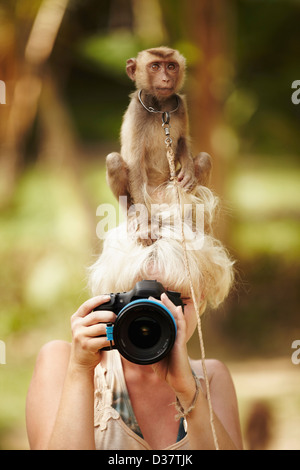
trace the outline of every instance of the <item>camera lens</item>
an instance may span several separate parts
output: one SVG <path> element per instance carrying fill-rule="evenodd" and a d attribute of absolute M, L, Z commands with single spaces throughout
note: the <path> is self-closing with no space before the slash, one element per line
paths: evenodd
<path fill-rule="evenodd" d="M 123 308 L 117 317 L 114 326 L 114 342 L 121 355 L 133 363 L 142 364 L 151 364 L 159 361 L 166 356 L 173 346 L 176 336 L 176 323 L 170 311 L 164 306 L 158 302 L 146 299 L 133 301 Z"/>
<path fill-rule="evenodd" d="M 155 320 L 147 316 L 143 316 L 134 320 L 133 320 L 128 329 L 128 336 L 132 344 L 140 348 L 145 349 L 154 346 L 158 341 L 161 335 L 161 329 L 159 323 Z"/>

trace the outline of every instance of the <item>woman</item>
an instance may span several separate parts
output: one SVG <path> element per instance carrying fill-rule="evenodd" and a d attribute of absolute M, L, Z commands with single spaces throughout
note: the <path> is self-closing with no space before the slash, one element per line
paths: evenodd
<path fill-rule="evenodd" d="M 27 428 L 31 449 L 124 449 L 128 450 L 157 449 L 214 449 L 217 443 L 220 449 L 242 449 L 242 444 L 236 396 L 230 373 L 222 363 L 216 360 L 205 360 L 210 394 L 208 395 L 201 361 L 188 359 L 187 344 L 197 325 L 197 317 L 190 293 L 190 285 L 185 269 L 185 258 L 179 236 L 175 236 L 177 229 L 173 228 L 173 236 L 158 238 L 151 246 L 141 246 L 120 227 L 110 232 L 105 242 L 101 256 L 90 270 L 90 283 L 93 297 L 85 302 L 72 317 L 72 344 L 56 340 L 43 347 L 38 357 L 27 400 Z M 102 351 L 109 344 L 106 337 L 106 323 L 115 321 L 115 313 L 108 311 L 93 310 L 110 299 L 105 293 L 129 291 L 141 279 L 150 279 L 160 281 L 166 289 L 180 292 L 185 304 L 183 315 L 181 307 L 176 307 L 164 293 L 160 300 L 174 317 L 177 325 L 177 334 L 174 346 L 168 356 L 153 365 L 141 365 L 130 362 L 119 355 L 118 351 Z M 188 261 L 199 314 L 203 313 L 208 303 L 214 308 L 221 303 L 229 291 L 232 281 L 232 263 L 220 243 L 207 234 L 203 240 L 201 249 L 187 251 Z M 213 412 L 213 428 L 208 399 L 210 395 Z"/>

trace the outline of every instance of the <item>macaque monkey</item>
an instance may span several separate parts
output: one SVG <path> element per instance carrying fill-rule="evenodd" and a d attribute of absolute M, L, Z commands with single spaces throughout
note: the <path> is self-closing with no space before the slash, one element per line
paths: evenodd
<path fill-rule="evenodd" d="M 128 59 L 126 70 L 129 77 L 135 82 L 137 91 L 132 94 L 130 103 L 124 116 L 121 131 L 121 153 L 112 153 L 108 155 L 106 160 L 107 170 L 107 181 L 115 196 L 123 206 L 121 196 L 125 197 L 129 218 L 135 225 L 134 231 L 139 234 L 138 239 L 144 244 L 151 244 L 153 240 L 153 224 L 159 226 L 159 222 L 154 224 L 154 206 L 165 203 L 172 207 L 178 200 L 174 195 L 174 185 L 170 185 L 170 171 L 165 140 L 169 136 L 172 140 L 172 147 L 176 172 L 176 176 L 180 191 L 184 194 L 185 201 L 191 202 L 188 195 L 195 193 L 200 186 L 207 186 L 211 170 L 211 158 L 207 153 L 201 153 L 193 159 L 190 148 L 189 127 L 187 109 L 184 96 L 177 94 L 183 86 L 185 74 L 185 59 L 178 51 L 165 47 L 160 47 L 140 52 L 136 58 Z M 148 214 L 139 217 L 139 223 L 136 222 L 137 218 L 129 209 L 142 206 Z M 149 220 L 151 220 L 151 236 L 149 229 Z"/>
<path fill-rule="evenodd" d="M 200 153 L 196 158 L 192 156 L 189 143 L 189 129 L 187 109 L 184 97 L 177 94 L 183 86 L 185 74 L 185 59 L 178 51 L 165 47 L 159 47 L 140 52 L 137 57 L 128 60 L 126 69 L 128 76 L 136 83 L 137 91 L 132 94 L 129 106 L 124 116 L 121 131 L 121 153 L 112 153 L 107 156 L 107 181 L 113 193 L 118 200 L 120 196 L 127 196 L 127 209 L 133 204 L 146 204 L 146 194 L 152 198 L 156 195 L 160 198 L 160 202 L 166 202 L 163 193 L 163 185 L 169 181 L 170 177 L 169 165 L 166 155 L 165 134 L 163 129 L 162 120 L 163 113 L 168 112 L 165 116 L 169 118 L 170 132 L 177 170 L 177 179 L 181 187 L 187 192 L 192 192 L 197 185 L 207 185 L 211 169 L 211 157 L 205 153 Z"/>

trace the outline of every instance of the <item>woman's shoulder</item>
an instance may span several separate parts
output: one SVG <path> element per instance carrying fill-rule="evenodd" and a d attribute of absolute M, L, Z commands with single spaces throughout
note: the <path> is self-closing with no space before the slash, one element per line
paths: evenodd
<path fill-rule="evenodd" d="M 44 344 L 41 348 L 37 356 L 36 365 L 35 369 L 45 369 L 60 368 L 65 369 L 69 361 L 71 349 L 71 344 L 66 341 L 60 340 L 54 340 Z"/>
<path fill-rule="evenodd" d="M 222 378 L 225 380 L 226 378 L 230 378 L 230 373 L 227 367 L 224 363 L 217 359 L 205 359 L 205 366 L 210 383 L 212 379 L 217 378 L 219 379 Z M 190 359 L 191 367 L 196 376 L 203 378 L 206 376 L 203 369 L 203 361 L 201 360 Z"/>
<path fill-rule="evenodd" d="M 54 354 L 70 354 L 71 347 L 71 343 L 68 342 L 63 340 L 53 340 L 44 344 L 41 348 L 39 352 L 39 356 L 43 356 L 43 357 Z"/>

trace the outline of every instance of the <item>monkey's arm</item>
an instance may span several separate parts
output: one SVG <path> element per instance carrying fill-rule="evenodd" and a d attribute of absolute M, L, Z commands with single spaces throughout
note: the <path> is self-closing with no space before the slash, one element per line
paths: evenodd
<path fill-rule="evenodd" d="M 178 175 L 178 180 L 183 187 L 187 190 L 190 191 L 198 184 L 205 186 L 207 186 L 209 182 L 212 168 L 212 159 L 210 155 L 204 152 L 200 152 L 194 159 L 189 150 L 185 137 L 181 137 L 178 142 L 178 146 L 177 150 L 176 155 L 181 164 L 181 169 Z"/>
<path fill-rule="evenodd" d="M 195 169 L 195 176 L 198 184 L 205 186 L 207 186 L 209 183 L 212 170 L 212 160 L 211 156 L 207 153 L 203 152 L 201 152 L 195 157 L 194 161 Z"/>
<path fill-rule="evenodd" d="M 193 189 L 196 184 L 195 170 L 194 161 L 188 147 L 186 137 L 180 137 L 178 141 L 176 153 L 176 159 L 180 162 L 181 166 L 180 172 L 177 177 L 179 182 L 183 188 L 189 191 Z"/>

